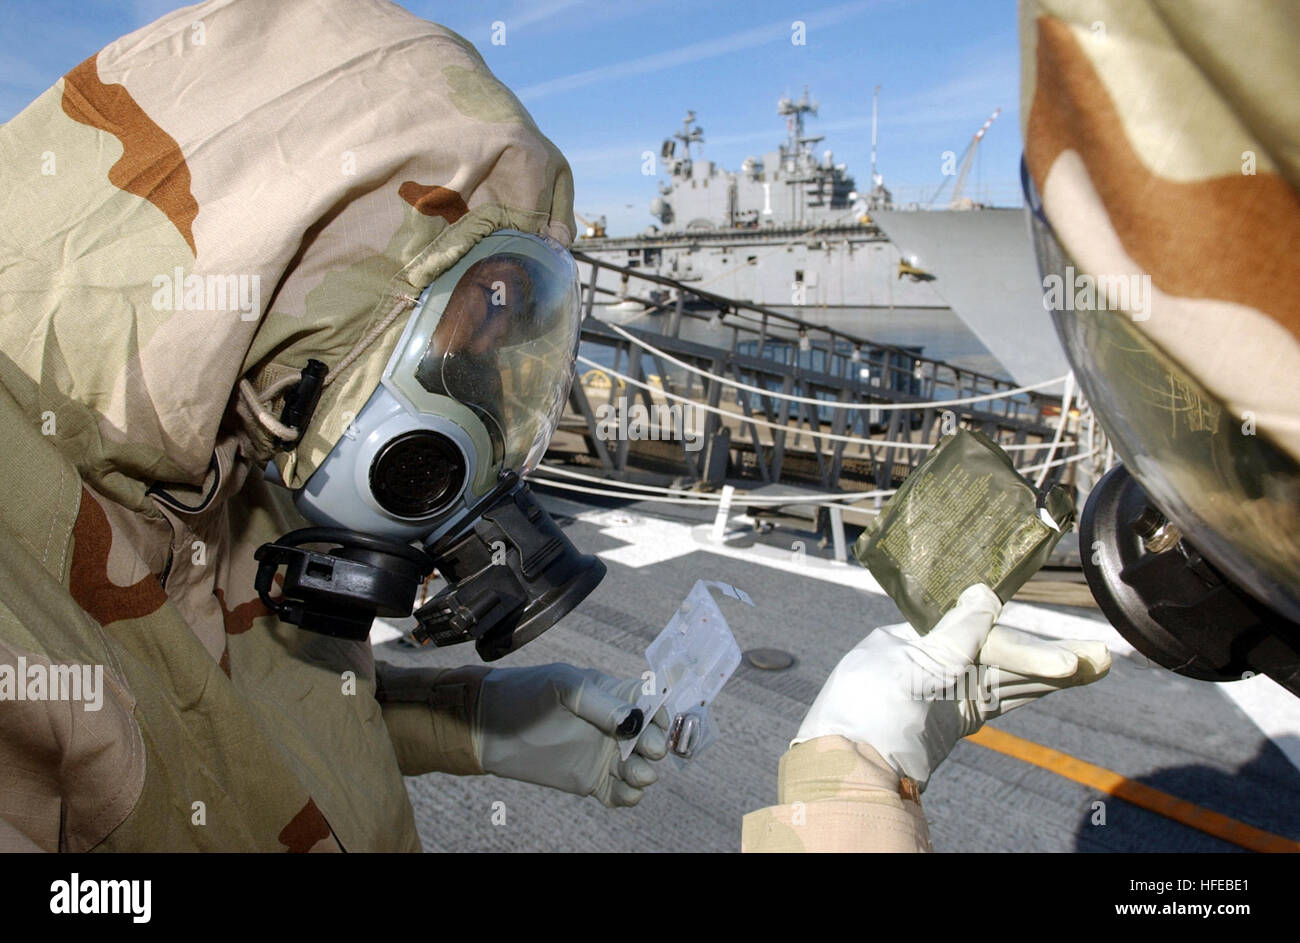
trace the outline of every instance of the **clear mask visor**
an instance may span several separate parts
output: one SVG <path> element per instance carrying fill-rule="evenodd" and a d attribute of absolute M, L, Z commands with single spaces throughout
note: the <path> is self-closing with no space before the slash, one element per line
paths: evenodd
<path fill-rule="evenodd" d="M 579 287 L 576 266 L 570 254 L 553 239 L 502 230 L 482 240 L 463 259 L 427 287 L 382 381 L 418 412 L 438 412 L 437 397 L 449 397 L 465 405 L 480 419 L 492 441 L 492 465 L 525 473 L 539 462 L 561 416 L 572 382 L 580 324 Z"/>

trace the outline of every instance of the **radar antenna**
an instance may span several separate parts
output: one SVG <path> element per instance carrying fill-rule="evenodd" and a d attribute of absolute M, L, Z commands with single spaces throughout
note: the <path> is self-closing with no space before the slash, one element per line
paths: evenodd
<path fill-rule="evenodd" d="M 676 132 L 673 136 L 676 140 L 680 140 L 683 145 L 683 160 L 690 160 L 690 143 L 703 143 L 703 130 L 700 126 L 692 127 L 696 117 L 694 110 L 688 110 L 683 121 L 683 130 Z"/>

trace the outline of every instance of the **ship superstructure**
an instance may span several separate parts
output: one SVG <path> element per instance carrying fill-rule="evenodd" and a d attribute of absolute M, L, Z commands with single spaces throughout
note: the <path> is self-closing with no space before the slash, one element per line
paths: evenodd
<path fill-rule="evenodd" d="M 709 292 L 817 319 L 819 311 L 862 314 L 862 332 L 870 331 L 872 311 L 953 310 L 1002 364 L 1006 375 L 1026 384 L 1064 373 L 1064 360 L 1040 304 L 1034 304 L 1035 268 L 1020 209 L 987 208 L 967 199 L 951 210 L 898 209 L 873 163 L 869 188 L 860 189 L 845 163 L 837 163 L 829 148 L 816 153 L 825 137 L 807 133 L 807 119 L 817 115 L 818 107 L 805 90 L 801 98 L 782 97 L 776 107 L 786 124 L 786 137 L 773 152 L 745 158 L 739 170 L 728 170 L 698 156 L 705 134 L 689 111 L 680 129 L 663 141 L 659 157 L 666 175 L 648 209 L 658 223 L 633 237 L 609 238 L 595 225 L 577 245 L 584 253 L 609 263 L 668 277 Z M 986 273 L 990 297 L 979 297 L 980 273 L 967 271 L 964 260 L 997 261 L 1000 270 Z M 598 285 L 614 303 L 627 293 L 610 271 L 598 272 Z M 916 217 L 924 226 L 909 227 L 902 249 L 889 234 L 899 216 Z M 1026 333 L 1043 335 L 1032 359 L 1015 354 Z M 945 294 L 947 275 L 961 291 Z M 959 226 L 944 226 L 955 214 L 964 217 Z M 1023 288 L 1004 296 L 1009 285 Z"/>

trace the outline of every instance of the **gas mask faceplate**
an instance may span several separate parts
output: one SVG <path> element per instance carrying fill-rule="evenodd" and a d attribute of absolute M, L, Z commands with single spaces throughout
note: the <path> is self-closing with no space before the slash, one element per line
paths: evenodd
<path fill-rule="evenodd" d="M 1079 523 L 1082 568 L 1094 598 L 1111 625 L 1144 656 L 1177 673 L 1204 680 L 1235 681 L 1250 673 L 1264 673 L 1300 696 L 1300 538 L 1284 516 L 1300 492 L 1300 467 L 1265 435 L 1242 434 L 1241 417 L 1207 386 L 1206 377 L 1171 357 L 1141 323 L 1170 314 L 1153 309 L 1150 285 L 1139 297 L 1147 309 L 1134 304 L 1135 289 L 1118 305 L 1102 287 L 1141 273 L 1108 271 L 1093 258 L 1096 242 L 1071 215 L 1062 220 L 1072 239 L 1064 240 L 1051 223 L 1023 158 L 1021 177 L 1030 232 L 1043 281 L 1045 302 L 1078 382 L 1116 454 L 1124 461 L 1093 483 Z"/>
<path fill-rule="evenodd" d="M 506 230 L 489 235 L 424 290 L 374 393 L 293 500 L 303 516 L 322 526 L 296 531 L 258 549 L 257 589 L 263 601 L 285 621 L 336 636 L 365 639 L 375 615 L 402 618 L 410 614 L 419 585 L 436 568 L 450 585 L 419 610 L 416 637 L 440 645 L 473 640 L 485 660 L 497 659 L 542 632 L 587 595 L 604 576 L 604 564 L 577 551 L 519 478 L 539 462 L 560 417 L 572 382 L 580 319 L 577 269 L 567 250 L 548 238 Z M 278 567 L 287 566 L 279 601 L 270 594 Z"/>

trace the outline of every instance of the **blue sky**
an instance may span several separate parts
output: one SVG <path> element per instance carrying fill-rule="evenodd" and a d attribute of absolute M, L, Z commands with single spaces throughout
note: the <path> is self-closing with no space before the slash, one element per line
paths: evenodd
<path fill-rule="evenodd" d="M 611 234 L 631 234 L 653 222 L 646 209 L 656 183 L 641 174 L 641 156 L 678 128 L 686 110 L 693 109 L 704 132 L 703 157 L 732 170 L 748 155 L 773 150 L 786 133 L 775 103 L 785 93 L 797 97 L 806 84 L 822 109 L 807 128 L 827 138 L 817 149 L 830 148 L 864 188 L 869 174 L 871 88 L 881 85 L 879 167 L 897 199 L 928 199 L 941 182 L 943 151 L 960 155 L 974 132 L 997 106 L 1003 112 L 981 146 L 967 191 L 1001 204 L 1018 204 L 1019 116 L 1015 0 L 850 0 L 846 2 L 759 0 L 477 0 L 457 3 L 409 0 L 401 4 L 419 15 L 443 24 L 474 42 L 496 75 L 519 95 L 545 133 L 563 150 L 574 168 L 579 213 L 609 217 Z M 8 120 L 63 73 L 106 44 L 184 3 L 163 0 L 4 0 L 0 5 L 0 120 Z M 792 44 L 792 21 L 806 23 L 806 45 Z M 505 45 L 492 45 L 492 23 L 505 23 Z"/>

